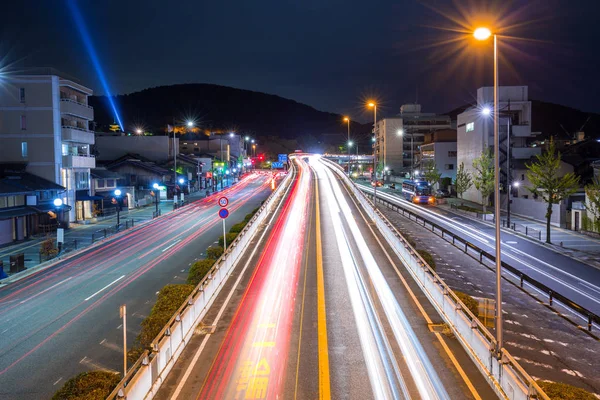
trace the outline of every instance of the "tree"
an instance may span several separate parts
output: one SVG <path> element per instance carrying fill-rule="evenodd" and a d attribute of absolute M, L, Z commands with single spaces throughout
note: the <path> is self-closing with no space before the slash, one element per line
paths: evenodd
<path fill-rule="evenodd" d="M 425 165 L 424 173 L 424 177 L 427 182 L 432 186 L 438 183 L 441 178 L 441 174 L 437 168 L 435 161 L 431 160 L 429 160 Z"/>
<path fill-rule="evenodd" d="M 586 199 L 588 211 L 592 214 L 593 218 L 591 218 L 592 225 L 591 230 L 600 232 L 600 178 L 596 177 L 591 183 L 585 186 Z"/>
<path fill-rule="evenodd" d="M 456 192 L 461 199 L 463 198 L 463 194 L 472 186 L 472 179 L 471 174 L 467 171 L 465 171 L 464 162 L 461 162 L 460 166 L 459 166 L 454 184 L 456 188 Z"/>
<path fill-rule="evenodd" d="M 482 152 L 480 157 L 475 159 L 472 164 L 476 171 L 476 172 L 472 178 L 474 185 L 481 195 L 484 214 L 486 212 L 486 208 L 489 204 L 489 198 L 494 190 L 494 165 L 493 158 L 489 149 Z"/>
<path fill-rule="evenodd" d="M 579 186 L 579 178 L 574 173 L 570 173 L 560 176 L 560 169 L 561 155 L 556 150 L 554 142 L 551 138 L 548 149 L 540 155 L 536 156 L 537 161 L 530 164 L 526 164 L 528 171 L 526 175 L 532 186 L 526 188 L 533 194 L 542 197 L 543 201 L 548 204 L 546 214 L 546 243 L 551 243 L 551 226 L 552 206 L 559 203 L 575 192 Z"/>

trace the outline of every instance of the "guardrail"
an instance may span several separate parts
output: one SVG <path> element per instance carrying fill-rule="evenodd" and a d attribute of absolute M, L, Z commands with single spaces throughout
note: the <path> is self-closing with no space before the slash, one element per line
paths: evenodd
<path fill-rule="evenodd" d="M 466 254 L 477 260 L 482 264 L 487 260 L 495 266 L 495 255 L 484 250 L 465 239 L 451 232 L 447 229 L 431 221 L 424 218 L 418 214 L 403 207 L 384 199 L 378 197 L 376 202 L 384 205 L 388 208 L 399 213 L 408 218 L 420 224 L 424 227 L 460 249 Z M 563 295 L 555 291 L 504 261 L 501 264 L 503 269 L 511 274 L 519 280 L 521 289 L 526 284 L 547 296 L 549 305 L 553 305 L 554 301 L 558 301 L 564 306 L 587 321 L 587 330 L 591 332 L 594 323 L 600 326 L 600 317 L 596 314 Z M 366 195 L 372 199 L 373 195 L 367 191 Z M 462 246 L 457 246 L 458 241 Z M 358 190 L 368 190 L 368 188 L 362 189 Z"/>
<path fill-rule="evenodd" d="M 366 196 L 333 162 L 325 161 L 344 181 L 364 209 L 368 210 L 375 224 L 409 272 L 458 339 L 462 346 L 499 397 L 518 400 L 539 399 L 549 400 L 549 398 L 534 380 L 518 363 L 508 351 L 504 348 L 500 350 L 500 356 L 496 355 L 496 340 L 492 334 L 462 302 L 418 253 Z"/>
<path fill-rule="evenodd" d="M 120 398 L 139 399 L 151 399 L 156 393 L 192 336 L 196 327 L 208 310 L 235 266 L 261 224 L 266 218 L 268 213 L 274 208 L 291 182 L 293 173 L 288 173 L 277 189 L 271 194 L 258 211 L 223 254 L 215 263 L 204 279 L 200 282 L 158 335 L 151 343 L 152 351 L 146 350 L 133 366 L 128 371 L 123 379 L 108 397 L 109 400 Z"/>

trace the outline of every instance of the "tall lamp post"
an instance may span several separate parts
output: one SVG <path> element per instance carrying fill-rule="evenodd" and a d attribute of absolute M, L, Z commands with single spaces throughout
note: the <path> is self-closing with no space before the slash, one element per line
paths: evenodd
<path fill-rule="evenodd" d="M 114 192 L 115 198 L 115 202 L 117 210 L 117 230 L 119 230 L 120 220 L 120 212 L 121 208 L 120 199 L 122 193 L 121 190 L 117 189 Z"/>
<path fill-rule="evenodd" d="M 348 160 L 347 164 L 348 168 L 348 175 L 350 178 L 350 144 L 351 146 L 350 137 L 350 118 L 348 117 L 344 117 L 344 121 L 347 122 L 347 139 L 348 147 L 347 145 Z"/>
<path fill-rule="evenodd" d="M 60 212 L 62 209 L 63 204 L 63 200 L 59 198 L 57 198 L 53 200 L 53 204 L 56 210 L 57 230 L 57 245 L 59 254 L 61 252 L 62 244 L 64 240 L 64 232 L 63 228 L 59 227 L 61 226 L 60 221 Z"/>
<path fill-rule="evenodd" d="M 494 78 L 494 107 L 493 111 L 494 137 L 494 188 L 495 232 L 496 281 L 496 347 L 497 356 L 501 356 L 501 350 L 503 346 L 503 334 L 502 330 L 503 326 L 502 303 L 501 282 L 501 247 L 500 224 L 500 204 L 499 181 L 499 127 L 498 98 L 498 64 L 497 35 L 492 33 L 489 28 L 479 27 L 473 33 L 475 39 L 482 41 L 487 39 L 493 35 Z"/>
<path fill-rule="evenodd" d="M 373 204 L 376 209 L 377 184 L 378 186 L 377 173 L 377 134 L 376 130 L 377 116 L 377 105 L 373 102 L 369 102 L 367 106 L 373 108 L 374 112 L 374 119 L 373 132 L 375 137 L 374 140 L 374 145 L 373 149 L 374 157 L 374 170 L 373 168 L 375 180 L 374 189 L 374 199 Z"/>
<path fill-rule="evenodd" d="M 156 190 L 154 191 L 155 197 L 155 213 L 158 218 L 159 212 L 158 204 L 159 202 L 159 187 L 158 183 L 154 183 L 152 187 Z"/>
<path fill-rule="evenodd" d="M 349 160 L 350 158 L 350 148 L 354 145 L 353 141 L 348 140 L 348 148 Z M 351 176 L 351 165 L 349 162 L 348 167 L 348 173 L 349 179 Z"/>

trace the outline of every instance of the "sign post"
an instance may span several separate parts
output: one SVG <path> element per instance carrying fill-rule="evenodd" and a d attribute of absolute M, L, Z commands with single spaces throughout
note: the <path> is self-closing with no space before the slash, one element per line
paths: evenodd
<path fill-rule="evenodd" d="M 223 225 L 223 230 L 224 248 L 224 252 L 226 251 L 227 247 L 226 231 L 225 220 L 229 215 L 229 212 L 227 208 L 225 208 L 228 204 L 228 198 L 224 196 L 219 198 L 218 203 L 221 208 L 218 213 L 219 217 L 222 219 Z"/>
<path fill-rule="evenodd" d="M 127 341 L 126 328 L 126 305 L 124 304 L 120 306 L 120 316 L 123 320 L 123 343 L 124 365 L 124 376 L 126 376 L 127 372 L 127 344 L 126 339 Z"/>

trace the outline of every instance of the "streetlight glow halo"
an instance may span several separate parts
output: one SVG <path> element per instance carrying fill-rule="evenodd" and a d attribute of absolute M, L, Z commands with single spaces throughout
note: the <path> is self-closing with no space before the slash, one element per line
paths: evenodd
<path fill-rule="evenodd" d="M 486 40 L 492 35 L 491 30 L 485 27 L 478 27 L 473 33 L 473 35 L 476 39 L 481 41 Z"/>

